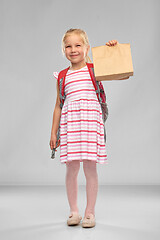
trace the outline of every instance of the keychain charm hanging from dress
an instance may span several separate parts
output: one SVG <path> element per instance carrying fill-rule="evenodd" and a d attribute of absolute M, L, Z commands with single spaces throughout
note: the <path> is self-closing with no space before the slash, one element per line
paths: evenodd
<path fill-rule="evenodd" d="M 57 148 L 53 148 L 51 154 L 51 158 L 54 159 L 55 157 L 55 149 Z"/>

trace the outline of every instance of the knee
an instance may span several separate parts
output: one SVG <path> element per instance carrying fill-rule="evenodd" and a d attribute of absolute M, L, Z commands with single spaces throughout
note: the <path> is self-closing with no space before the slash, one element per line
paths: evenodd
<path fill-rule="evenodd" d="M 80 167 L 80 162 L 75 160 L 76 161 L 73 161 L 66 163 L 67 170 L 67 174 L 71 175 L 73 178 L 75 175 L 75 178 L 78 174 Z"/>
<path fill-rule="evenodd" d="M 97 173 L 96 162 L 90 160 L 86 160 L 84 161 L 83 162 L 83 168 L 85 176 L 88 177 L 86 176 L 92 177 L 93 175 L 93 177 L 97 176 Z"/>

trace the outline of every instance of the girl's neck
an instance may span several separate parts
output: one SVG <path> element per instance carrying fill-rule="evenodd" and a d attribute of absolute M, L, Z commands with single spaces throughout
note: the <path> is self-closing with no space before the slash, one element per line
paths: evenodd
<path fill-rule="evenodd" d="M 77 70 L 82 68 L 86 66 L 86 62 L 82 62 L 78 63 L 75 63 L 77 64 L 72 63 L 70 69 L 71 70 Z"/>

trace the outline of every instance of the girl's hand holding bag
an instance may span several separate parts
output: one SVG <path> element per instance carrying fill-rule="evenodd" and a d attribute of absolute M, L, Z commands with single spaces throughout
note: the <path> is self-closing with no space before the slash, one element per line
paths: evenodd
<path fill-rule="evenodd" d="M 127 79 L 131 76 L 133 76 L 133 68 L 131 52 L 131 48 L 129 43 L 125 44 L 119 44 L 116 40 L 112 40 L 102 46 L 92 48 L 92 52 L 94 67 L 95 76 L 97 81 L 104 81 L 109 80 L 107 81 L 114 80 L 122 80 Z"/>

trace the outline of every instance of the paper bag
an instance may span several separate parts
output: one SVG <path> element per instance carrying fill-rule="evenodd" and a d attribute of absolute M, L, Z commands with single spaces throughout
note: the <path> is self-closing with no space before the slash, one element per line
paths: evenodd
<path fill-rule="evenodd" d="M 92 52 L 94 68 L 95 76 L 97 81 L 114 80 L 121 80 L 126 79 L 133 75 L 133 69 L 131 51 L 130 45 L 129 43 L 125 44 L 120 44 L 118 43 L 114 46 L 108 46 L 106 45 L 92 48 Z"/>

